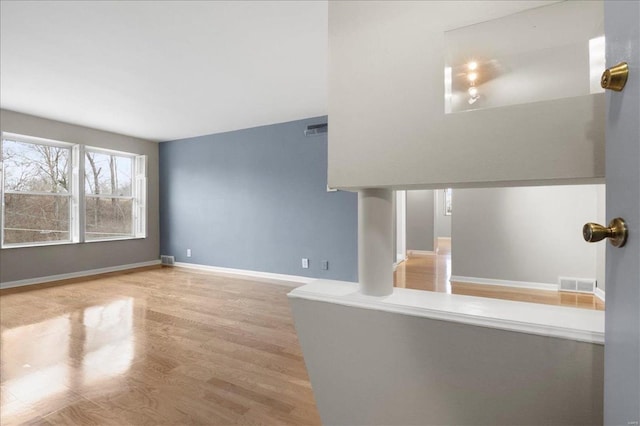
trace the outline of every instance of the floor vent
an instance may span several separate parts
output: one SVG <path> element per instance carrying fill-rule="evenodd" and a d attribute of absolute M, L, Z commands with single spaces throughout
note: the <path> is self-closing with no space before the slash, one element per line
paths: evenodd
<path fill-rule="evenodd" d="M 594 293 L 596 285 L 596 279 L 569 278 L 571 277 L 559 277 L 559 290 L 562 291 L 578 292 L 583 293 Z"/>
<path fill-rule="evenodd" d="M 174 266 L 175 262 L 175 256 L 161 255 L 161 264 L 167 266 Z"/>

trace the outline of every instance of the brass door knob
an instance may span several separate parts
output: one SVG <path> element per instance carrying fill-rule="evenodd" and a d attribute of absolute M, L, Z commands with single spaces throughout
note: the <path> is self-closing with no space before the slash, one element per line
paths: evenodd
<path fill-rule="evenodd" d="M 629 70 L 627 62 L 622 62 L 604 71 L 601 78 L 601 88 L 617 91 L 622 91 L 626 83 L 628 76 Z"/>
<path fill-rule="evenodd" d="M 609 228 L 596 223 L 588 223 L 583 226 L 583 236 L 586 242 L 598 242 L 608 237 L 610 243 L 615 247 L 620 247 L 624 246 L 627 240 L 628 230 L 626 223 L 622 218 L 614 218 L 609 224 Z"/>

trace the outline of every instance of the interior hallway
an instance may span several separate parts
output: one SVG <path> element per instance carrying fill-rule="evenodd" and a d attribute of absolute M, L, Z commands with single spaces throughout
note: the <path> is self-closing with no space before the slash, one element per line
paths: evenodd
<path fill-rule="evenodd" d="M 406 261 L 399 264 L 394 274 L 394 286 L 398 287 L 465 295 L 555 305 L 575 307 L 585 309 L 604 310 L 605 303 L 593 295 L 579 293 L 515 288 L 509 287 L 450 282 L 451 272 L 451 240 L 447 238 L 439 238 L 436 253 L 432 254 L 411 254 Z"/>

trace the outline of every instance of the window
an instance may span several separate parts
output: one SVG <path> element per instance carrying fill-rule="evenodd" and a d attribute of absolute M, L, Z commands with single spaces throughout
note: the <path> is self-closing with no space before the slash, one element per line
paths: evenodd
<path fill-rule="evenodd" d="M 85 240 L 93 240 L 129 237 L 134 235 L 133 226 L 133 211 L 134 207 L 133 184 L 133 173 L 134 157 L 87 149 L 85 155 Z"/>
<path fill-rule="evenodd" d="M 29 243 L 71 242 L 72 194 L 71 188 L 72 180 L 71 176 L 72 150 L 71 145 L 47 140 L 6 135 L 2 142 L 4 180 L 3 213 L 3 245 L 20 245 Z"/>
<path fill-rule="evenodd" d="M 146 157 L 129 153 L 110 151 L 92 147 L 18 135 L 3 133 L 0 148 L 2 154 L 0 188 L 2 192 L 2 247 L 71 243 L 132 238 L 144 238 L 146 234 Z"/>
<path fill-rule="evenodd" d="M 453 214 L 452 213 L 452 190 L 453 189 L 449 188 L 444 190 L 444 214 L 448 216 Z"/>

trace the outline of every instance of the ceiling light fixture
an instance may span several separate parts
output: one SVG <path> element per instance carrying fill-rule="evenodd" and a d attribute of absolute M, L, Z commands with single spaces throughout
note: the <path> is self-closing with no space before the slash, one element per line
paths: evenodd
<path fill-rule="evenodd" d="M 475 82 L 478 76 L 478 73 L 476 72 L 472 72 L 468 74 L 467 77 L 470 82 Z"/>
<path fill-rule="evenodd" d="M 472 61 L 467 64 L 468 71 L 475 71 L 478 67 L 478 63 L 474 61 Z"/>

